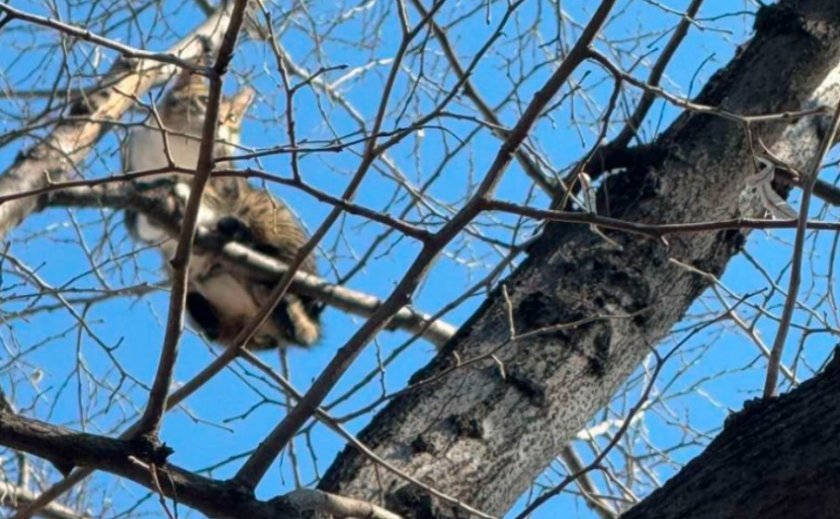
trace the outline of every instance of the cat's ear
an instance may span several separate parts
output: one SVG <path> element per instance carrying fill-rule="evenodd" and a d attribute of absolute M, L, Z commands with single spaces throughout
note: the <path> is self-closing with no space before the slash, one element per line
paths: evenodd
<path fill-rule="evenodd" d="M 255 98 L 256 93 L 255 90 L 249 87 L 245 87 L 230 98 L 222 100 L 219 110 L 219 121 L 222 126 L 226 127 L 228 132 L 238 134 L 247 111 Z"/>
<path fill-rule="evenodd" d="M 241 121 L 253 102 L 256 96 L 256 91 L 250 87 L 244 87 L 229 100 L 229 108 L 228 117 L 234 116 L 236 121 Z"/>

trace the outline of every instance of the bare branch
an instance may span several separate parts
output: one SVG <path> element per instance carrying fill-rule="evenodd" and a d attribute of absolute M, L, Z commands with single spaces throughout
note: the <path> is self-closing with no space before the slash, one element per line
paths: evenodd
<path fill-rule="evenodd" d="M 522 144 L 531 128 L 543 110 L 577 67 L 587 56 L 587 48 L 599 32 L 614 4 L 614 0 L 604 0 L 599 6 L 576 45 L 541 89 L 537 92 L 521 118 L 502 145 L 493 163 L 473 196 L 465 205 L 437 234 L 434 239 L 427 243 L 392 294 L 378 310 L 344 346 L 298 404 L 258 447 L 236 476 L 237 480 L 242 481 L 253 487 L 261 479 L 272 462 L 297 431 L 312 415 L 341 375 L 373 335 L 386 324 L 411 295 L 431 262 L 445 245 L 480 211 L 482 201 L 491 195 L 513 157 L 513 153 Z M 433 17 L 434 11 L 428 14 Z"/>
<path fill-rule="evenodd" d="M 0 481 L 0 505 L 16 509 L 23 508 L 36 500 L 38 496 L 30 491 L 7 482 Z M 46 519 L 84 519 L 90 517 L 86 515 L 78 513 L 68 507 L 55 503 L 50 503 L 39 512 Z"/>
<path fill-rule="evenodd" d="M 52 183 L 62 181 L 71 174 L 74 164 L 81 160 L 90 150 L 92 145 L 102 136 L 107 122 L 118 119 L 132 106 L 133 100 L 117 92 L 129 92 L 139 96 L 152 86 L 158 77 L 172 75 L 174 66 L 161 67 L 159 61 L 148 59 L 133 63 L 120 60 L 101 82 L 109 88 L 100 90 L 92 97 L 79 100 L 70 110 L 71 116 L 58 124 L 48 137 L 28 151 L 0 177 L 0 196 L 43 188 Z M 184 60 L 188 60 L 202 53 L 202 45 L 195 35 L 203 35 L 215 42 L 222 36 L 218 26 L 225 26 L 230 14 L 228 9 L 222 9 L 173 47 L 166 55 L 178 55 Z M 30 213 L 41 208 L 45 201 L 30 197 L 17 200 L 0 205 L 0 237 L 4 237 Z"/>
<path fill-rule="evenodd" d="M 147 406 L 138 425 L 138 434 L 155 440 L 166 408 L 166 401 L 171 384 L 183 322 L 183 316 L 186 299 L 189 265 L 202 195 L 213 168 L 213 157 L 217 132 L 223 75 L 227 71 L 244 18 L 244 12 L 249 0 L 236 0 L 218 52 L 216 61 L 212 68 L 213 74 L 209 76 L 210 85 L 196 173 L 192 180 L 190 194 L 185 209 L 175 256 L 171 259 L 172 271 L 171 277 L 172 287 L 165 335 L 155 378 L 151 389 Z"/>
<path fill-rule="evenodd" d="M 506 139 L 508 132 L 504 127 L 495 112 L 485 101 L 470 79 L 460 62 L 444 30 L 432 20 L 430 26 L 453 70 L 463 84 L 464 93 L 474 104 L 493 132 L 502 140 Z M 519 147 L 514 153 L 526 174 L 542 189 L 550 196 L 557 194 L 557 182 L 544 172 L 539 163 L 524 147 Z M 420 0 L 412 0 L 412 4 L 422 16 L 427 16 L 428 12 Z"/>
<path fill-rule="evenodd" d="M 91 207 L 111 207 L 117 209 L 131 209 L 141 213 L 153 215 L 160 220 L 169 224 L 169 231 L 176 236 L 179 226 L 174 204 L 168 203 L 168 193 L 149 190 L 137 191 L 132 184 L 122 184 L 112 185 L 84 185 L 52 192 L 50 206 Z M 219 254 L 231 268 L 256 278 L 272 281 L 280 280 L 288 271 L 288 267 L 276 259 L 253 250 L 244 245 L 224 239 L 211 230 L 200 227 L 196 230 L 195 245 L 203 250 Z M 292 286 L 298 292 L 316 297 L 329 305 L 350 313 L 369 318 L 383 302 L 379 298 L 341 286 L 332 284 L 315 276 L 297 270 L 294 275 Z M 402 329 L 423 337 L 441 348 L 456 332 L 457 328 L 435 317 L 406 306 L 397 312 L 387 326 L 389 330 Z"/>
<path fill-rule="evenodd" d="M 146 444 L 130 440 L 116 439 L 85 433 L 80 433 L 13 414 L 7 410 L 0 410 L 0 444 L 49 459 L 61 459 L 72 465 L 84 466 L 107 471 L 134 481 L 152 490 L 160 490 L 164 495 L 194 508 L 211 517 L 237 517 L 287 519 L 300 518 L 302 512 L 311 511 L 335 512 L 340 517 L 352 517 L 355 511 L 366 517 L 390 519 L 400 517 L 377 506 L 353 499 L 344 498 L 317 491 L 299 491 L 264 502 L 254 498 L 253 494 L 228 481 L 215 480 L 196 475 L 159 458 L 162 452 L 148 449 Z M 69 515 L 73 519 L 78 519 L 78 515 Z M 69 516 L 56 516 L 65 519 Z"/>
<path fill-rule="evenodd" d="M 696 16 L 704 0 L 692 0 L 658 59 L 652 68 L 648 78 L 648 85 L 652 87 L 658 87 L 665 69 L 680 46 Z M 656 98 L 653 90 L 645 90 L 639 103 L 633 113 L 627 121 L 625 126 L 607 147 L 622 148 L 627 146 L 638 130 Z"/>
<path fill-rule="evenodd" d="M 86 29 L 74 26 L 55 20 L 32 14 L 15 8 L 7 4 L 0 4 L 0 11 L 5 13 L 10 19 L 19 19 L 31 23 L 54 29 L 66 34 L 116 51 L 126 58 L 131 58 L 174 65 L 201 73 L 205 71 L 180 55 L 188 49 L 176 47 L 172 53 L 158 53 L 141 50 L 98 35 Z"/>
<path fill-rule="evenodd" d="M 836 107 L 829 131 L 822 140 L 816 152 L 813 168 L 808 174 L 807 178 L 803 179 L 804 185 L 799 217 L 797 223 L 788 291 L 779 326 L 770 354 L 763 394 L 766 399 L 775 395 L 779 374 L 781 359 L 797 300 L 801 281 L 802 265 L 804 252 L 805 234 L 808 224 L 810 200 L 823 160 L 834 142 L 840 127 L 840 101 Z"/>

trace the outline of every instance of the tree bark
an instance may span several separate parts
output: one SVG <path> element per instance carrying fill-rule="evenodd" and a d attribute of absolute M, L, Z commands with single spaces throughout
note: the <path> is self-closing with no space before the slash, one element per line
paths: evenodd
<path fill-rule="evenodd" d="M 840 450 L 837 439 L 840 422 L 840 367 L 835 351 L 835 358 L 821 374 L 787 394 L 774 399 L 747 403 L 742 411 L 728 418 L 721 433 L 700 456 L 692 461 L 662 487 L 621 517 L 627 519 L 655 517 L 660 519 L 745 518 L 780 519 L 795 518 L 825 519 L 837 517 L 840 506 L 840 470 Z"/>
<path fill-rule="evenodd" d="M 582 225 L 550 224 L 528 252 L 528 257 L 504 283 L 510 302 L 497 289 L 433 361 L 412 378 L 414 384 L 441 376 L 393 399 L 360 435 L 360 439 L 396 467 L 488 514 L 503 515 L 585 423 L 611 396 L 706 287 L 706 279 L 675 262 L 718 275 L 745 241 L 745 232 L 727 231 L 676 235 L 666 242 L 606 231 L 617 247 Z M 756 20 L 756 35 L 731 63 L 712 78 L 694 102 L 712 110 L 686 111 L 654 143 L 647 157 L 607 180 L 599 193 L 600 213 L 636 222 L 667 223 L 723 220 L 738 217 L 738 198 L 747 176 L 755 172 L 751 149 L 760 150 L 756 136 L 777 155 L 802 170 L 815 154 L 827 121 L 825 117 L 780 118 L 747 124 L 732 115 L 751 116 L 799 111 L 820 104 L 836 105 L 840 96 L 836 69 L 840 50 L 840 4 L 829 0 L 802 0 L 762 8 Z M 384 507 L 411 517 L 448 517 L 463 516 L 397 477 L 379 469 L 357 451 L 347 447 L 321 481 L 320 489 L 376 502 L 384 496 Z M 518 335 L 546 327 L 588 319 L 580 326 L 509 341 L 511 321 Z M 457 370 L 455 352 L 460 360 L 486 359 Z"/>

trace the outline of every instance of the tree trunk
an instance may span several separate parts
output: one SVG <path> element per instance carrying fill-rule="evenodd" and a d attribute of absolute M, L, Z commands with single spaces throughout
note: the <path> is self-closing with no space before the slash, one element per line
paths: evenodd
<path fill-rule="evenodd" d="M 528 257 L 505 282 L 510 305 L 497 289 L 432 362 L 413 377 L 412 384 L 443 375 L 392 400 L 360 435 L 360 439 L 396 467 L 488 514 L 503 515 L 585 423 L 611 396 L 706 287 L 706 279 L 672 260 L 718 276 L 744 243 L 744 232 L 730 231 L 672 235 L 667 242 L 607 231 L 620 249 L 582 225 L 550 224 L 528 252 Z M 650 153 L 621 173 L 610 177 L 599 193 L 602 214 L 635 222 L 668 223 L 727 220 L 738 216 L 738 198 L 747 176 L 755 172 L 751 149 L 759 149 L 756 136 L 778 155 L 801 169 L 811 160 L 825 129 L 826 117 L 780 118 L 750 125 L 752 144 L 745 123 L 723 113 L 751 116 L 803 110 L 818 103 L 835 104 L 839 99 L 836 71 L 840 49 L 840 4 L 830 0 L 803 0 L 760 9 L 754 39 L 727 67 L 714 76 L 694 102 L 716 111 L 686 111 L 656 140 Z M 320 482 L 323 490 L 374 501 L 384 497 L 386 507 L 410 517 L 453 517 L 457 513 L 410 484 L 377 467 L 357 451 L 347 447 Z M 583 325 L 508 342 L 511 319 L 518 335 L 537 329 L 589 319 Z M 456 365 L 455 351 L 462 362 L 479 357 L 485 360 L 442 374 Z"/>
<path fill-rule="evenodd" d="M 780 398 L 746 404 L 744 410 L 728 418 L 722 432 L 707 448 L 704 453 L 684 467 L 680 473 L 621 518 L 626 519 L 655 517 L 660 519 L 743 518 L 781 519 L 794 518 L 825 519 L 837 517 L 840 510 L 840 470 L 840 450 L 837 439 L 840 426 L 840 362 L 836 356 L 823 373 Z"/>

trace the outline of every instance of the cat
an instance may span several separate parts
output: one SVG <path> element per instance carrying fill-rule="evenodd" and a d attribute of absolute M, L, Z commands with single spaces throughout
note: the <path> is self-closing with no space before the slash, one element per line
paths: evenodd
<path fill-rule="evenodd" d="M 197 224 L 216 232 L 225 239 L 239 242 L 286 264 L 291 262 L 308 237 L 302 225 L 285 204 L 266 191 L 252 187 L 242 177 L 211 177 L 205 188 Z M 257 280 L 227 266 L 214 254 L 195 250 L 191 258 L 186 308 L 190 323 L 209 339 L 226 346 L 234 346 L 233 340 L 266 301 L 274 283 Z M 167 133 L 165 146 L 162 131 L 157 128 L 137 128 L 129 134 L 124 161 L 128 172 L 164 168 L 170 164 L 166 152 L 178 168 L 196 168 L 208 96 L 208 85 L 203 77 L 185 70 L 177 77 L 173 86 L 164 97 L 160 111 L 160 119 Z M 314 344 L 320 337 L 319 317 L 324 305 L 310 297 L 288 293 L 246 345 L 253 350 L 292 345 L 308 346 Z M 237 147 L 243 118 L 254 97 L 254 90 L 246 88 L 220 104 L 215 156 L 231 156 Z M 171 260 L 177 247 L 177 240 L 150 216 L 126 210 L 126 224 L 131 235 L 137 240 L 158 245 L 167 260 Z M 182 210 L 190 193 L 190 175 L 179 173 L 163 173 L 140 178 L 135 183 L 142 188 L 169 182 Z M 315 258 L 310 254 L 299 269 L 309 274 L 317 275 Z"/>

